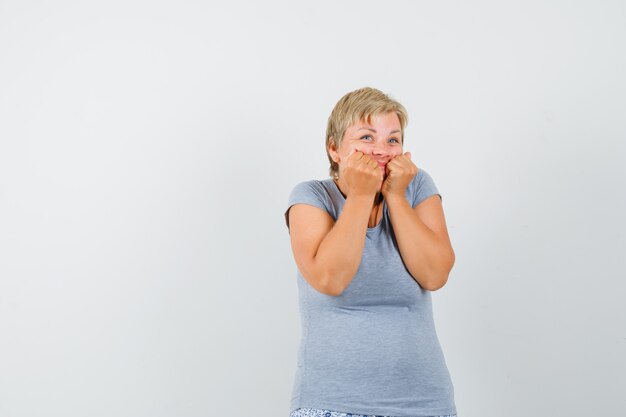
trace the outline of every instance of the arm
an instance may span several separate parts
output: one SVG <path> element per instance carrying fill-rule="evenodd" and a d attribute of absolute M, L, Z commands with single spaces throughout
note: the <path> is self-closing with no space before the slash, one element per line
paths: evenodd
<path fill-rule="evenodd" d="M 343 209 L 336 222 L 323 209 L 303 204 L 296 204 L 288 211 L 292 249 L 296 263 L 303 276 L 313 288 L 328 295 L 338 296 L 347 288 L 357 271 L 361 260 L 369 218 L 376 192 L 382 181 L 382 174 L 376 162 L 359 152 L 355 152 L 347 160 L 341 175 L 347 191 L 347 197 Z"/>
<path fill-rule="evenodd" d="M 297 204 L 291 207 L 289 214 L 291 245 L 295 261 L 300 271 L 309 284 L 318 291 L 328 295 L 339 296 L 351 282 L 359 267 L 364 246 L 368 220 L 373 198 L 362 198 L 348 196 L 342 212 L 336 222 L 325 211 L 315 207 L 303 204 Z"/>
<path fill-rule="evenodd" d="M 455 256 L 449 238 L 442 206 L 441 199 L 437 195 L 429 197 L 413 209 L 405 197 L 405 190 L 412 179 L 417 173 L 417 167 L 410 161 L 410 152 L 405 154 L 395 158 L 387 165 L 388 175 L 383 188 L 383 193 L 389 208 L 390 218 L 396 238 L 401 256 L 409 272 L 422 288 L 432 291 L 439 289 L 445 285 L 455 260 Z"/>
<path fill-rule="evenodd" d="M 404 195 L 401 198 L 394 196 L 387 200 L 391 220 L 401 256 L 409 272 L 422 288 L 432 291 L 437 290 L 444 286 L 455 261 L 455 256 L 449 239 L 441 200 L 438 195 L 431 196 L 412 209 Z"/>

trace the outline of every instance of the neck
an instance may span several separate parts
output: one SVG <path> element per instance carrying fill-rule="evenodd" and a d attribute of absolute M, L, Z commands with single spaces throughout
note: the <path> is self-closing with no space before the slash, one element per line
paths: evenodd
<path fill-rule="evenodd" d="M 348 188 L 341 179 L 333 178 L 333 180 L 337 186 L 344 198 L 347 198 L 347 192 Z M 377 191 L 375 197 L 373 201 L 372 208 L 378 207 L 377 206 L 381 203 L 383 199 L 383 194 L 379 191 Z"/>

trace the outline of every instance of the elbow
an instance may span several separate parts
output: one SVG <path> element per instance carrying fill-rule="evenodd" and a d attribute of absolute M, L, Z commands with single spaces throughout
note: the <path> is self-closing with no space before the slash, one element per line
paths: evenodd
<path fill-rule="evenodd" d="M 442 288 L 447 283 L 449 276 L 451 270 L 454 264 L 455 260 L 455 256 L 453 251 L 451 251 L 449 256 L 446 261 L 444 265 L 439 272 L 433 274 L 427 279 L 419 285 L 425 290 L 430 291 L 436 291 Z"/>
<path fill-rule="evenodd" d="M 341 295 L 347 287 L 341 284 L 343 282 L 342 277 L 335 274 L 327 273 L 322 274 L 316 279 L 312 281 L 309 281 L 312 287 L 320 293 L 325 295 L 337 297 Z"/>
<path fill-rule="evenodd" d="M 442 288 L 448 282 L 448 278 L 454 264 L 454 252 L 451 251 L 450 254 L 442 264 L 434 270 L 431 270 L 430 273 L 422 274 L 422 279 L 416 280 L 423 289 L 427 291 L 436 291 Z"/>
<path fill-rule="evenodd" d="M 344 291 L 348 288 L 352 280 L 356 274 L 359 266 L 359 262 L 354 264 L 347 264 L 335 266 L 328 266 L 320 271 L 319 281 L 320 287 L 317 291 L 329 296 L 338 297 L 342 295 Z"/>
<path fill-rule="evenodd" d="M 327 295 L 337 297 L 342 295 L 343 293 L 349 286 L 357 272 L 358 268 L 358 264 L 353 267 L 343 267 L 339 269 L 328 270 L 324 275 L 322 281 L 322 292 Z"/>
<path fill-rule="evenodd" d="M 446 275 L 443 277 L 437 278 L 429 280 L 426 282 L 422 284 L 420 284 L 423 289 L 429 291 L 433 292 L 438 290 L 442 288 L 447 282 L 448 276 Z"/>
<path fill-rule="evenodd" d="M 335 287 L 328 287 L 324 289 L 323 294 L 330 296 L 337 297 L 341 296 L 344 290 L 344 289 L 339 288 Z"/>
<path fill-rule="evenodd" d="M 328 296 L 338 297 L 339 296 L 343 294 L 344 288 L 340 288 L 340 287 L 336 285 L 324 284 L 317 286 L 316 290 L 321 293 Z"/>
<path fill-rule="evenodd" d="M 320 291 L 321 292 L 326 295 L 336 297 L 341 296 L 346 287 L 340 283 L 344 282 L 335 275 L 331 277 L 330 276 L 323 280 Z"/>

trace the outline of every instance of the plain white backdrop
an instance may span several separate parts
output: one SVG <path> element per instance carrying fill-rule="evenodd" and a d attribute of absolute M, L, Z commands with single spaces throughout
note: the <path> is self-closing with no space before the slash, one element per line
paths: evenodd
<path fill-rule="evenodd" d="M 626 227 L 624 217 L 626 210 L 626 4 L 622 1 L 420 1 L 214 2 L 125 0 L 101 2 L 1 0 L 0 5 L 0 417 L 58 417 L 287 416 L 300 333 L 295 269 L 283 216 L 289 191 L 298 181 L 327 177 L 324 135 L 327 117 L 341 95 L 366 85 L 378 88 L 405 104 L 410 115 L 405 144 L 417 165 L 430 173 L 440 190 L 457 261 L 446 286 L 433 294 L 436 326 L 455 388 L 459 417 L 626 415 Z"/>

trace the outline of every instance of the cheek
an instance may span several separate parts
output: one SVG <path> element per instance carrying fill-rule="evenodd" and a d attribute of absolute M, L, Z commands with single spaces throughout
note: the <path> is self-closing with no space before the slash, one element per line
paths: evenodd
<path fill-rule="evenodd" d="M 373 154 L 376 148 L 372 143 L 370 143 L 364 142 L 358 146 L 358 150 L 362 152 L 364 154 L 369 155 Z"/>
<path fill-rule="evenodd" d="M 359 151 L 363 153 L 363 154 L 370 155 L 372 152 L 371 147 L 367 145 L 369 144 L 363 143 L 362 144 L 351 146 L 346 150 L 344 154 L 344 158 L 346 158 L 354 153 L 354 152 Z"/>

